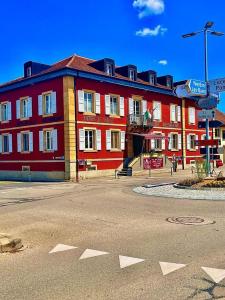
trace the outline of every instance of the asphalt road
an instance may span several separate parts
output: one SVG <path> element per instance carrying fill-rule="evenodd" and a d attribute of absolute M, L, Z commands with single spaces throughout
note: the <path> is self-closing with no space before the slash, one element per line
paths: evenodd
<path fill-rule="evenodd" d="M 85 180 L 79 184 L 60 183 L 48 184 L 36 184 L 6 183 L 0 184 L 0 231 L 22 238 L 25 246 L 23 251 L 12 254 L 0 254 L 0 299 L 9 300 L 17 299 L 22 300 L 77 300 L 90 299 L 101 300 L 147 299 L 152 300 L 225 299 L 225 279 L 217 283 L 201 268 L 225 269 L 225 202 L 205 201 L 163 198 L 138 195 L 131 190 L 135 187 L 147 183 L 157 183 L 174 181 L 174 178 L 139 178 Z M 166 218 L 176 216 L 200 216 L 208 220 L 214 220 L 215 224 L 197 226 L 168 223 Z M 68 250 L 48 254 L 58 244 L 78 247 Z M 95 255 L 93 250 L 107 252 L 107 254 L 81 259 L 81 255 Z M 164 274 L 173 266 L 178 269 L 164 276 L 159 262 L 165 262 Z M 121 260 L 121 266 L 131 263 L 135 264 L 122 268 L 120 266 L 119 255 Z M 186 265 L 181 267 L 170 263 Z M 137 263 L 136 258 L 144 260 Z"/>

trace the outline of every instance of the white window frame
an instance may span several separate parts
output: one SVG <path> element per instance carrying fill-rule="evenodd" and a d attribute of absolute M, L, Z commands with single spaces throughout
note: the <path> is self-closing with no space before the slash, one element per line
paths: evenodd
<path fill-rule="evenodd" d="M 106 63 L 106 73 L 108 76 L 112 76 L 113 74 L 113 68 L 112 64 L 108 63 Z"/>
<path fill-rule="evenodd" d="M 174 150 L 179 150 L 179 137 L 178 133 L 172 133 L 170 134 L 171 142 L 171 148 L 172 152 Z M 177 142 L 177 147 L 173 147 L 173 141 L 174 143 L 173 137 L 176 136 Z"/>
<path fill-rule="evenodd" d="M 121 135 L 120 131 L 116 130 L 111 130 L 111 150 L 121 150 Z M 115 132 L 118 136 L 117 142 L 119 144 L 115 146 L 117 147 L 113 147 L 113 134 L 115 134 Z"/>
<path fill-rule="evenodd" d="M 90 129 L 85 128 L 84 131 L 84 150 L 89 151 L 97 150 L 96 149 L 96 129 L 94 129 L 88 128 Z M 92 132 L 92 147 L 90 147 L 91 141 L 90 143 L 90 132 Z M 88 138 L 87 143 L 86 142 L 86 138 L 87 140 Z M 86 135 L 86 133 L 89 133 L 89 134 Z M 88 144 L 87 148 L 86 145 L 87 144 Z"/>
<path fill-rule="evenodd" d="M 135 81 L 135 70 L 133 69 L 129 69 L 129 79 L 133 81 Z"/>
<path fill-rule="evenodd" d="M 93 92 L 85 91 L 84 92 L 84 113 L 95 113 L 95 99 L 94 94 Z M 91 106 L 91 110 L 88 109 L 88 103 L 90 100 L 90 99 L 88 99 L 89 94 L 91 97 Z"/>
<path fill-rule="evenodd" d="M 120 111 L 119 98 L 117 95 L 110 95 L 110 115 L 114 116 L 118 116 L 120 115 Z M 117 110 L 115 111 L 114 112 L 114 107 L 112 101 L 113 103 L 116 98 L 116 106 Z"/>

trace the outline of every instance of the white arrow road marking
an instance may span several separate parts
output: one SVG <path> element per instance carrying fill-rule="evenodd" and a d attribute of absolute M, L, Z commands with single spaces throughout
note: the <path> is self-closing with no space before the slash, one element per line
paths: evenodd
<path fill-rule="evenodd" d="M 55 246 L 49 253 L 49 254 L 57 252 L 68 251 L 66 250 L 76 249 L 77 247 L 67 245 L 61 244 L 59 244 Z"/>
<path fill-rule="evenodd" d="M 119 255 L 120 268 L 122 269 L 123 268 L 139 263 L 144 261 L 144 259 L 136 258 L 132 257 L 124 256 Z"/>
<path fill-rule="evenodd" d="M 86 249 L 80 257 L 79 260 L 88 258 L 95 257 L 108 254 L 110 253 L 91 249 Z"/>
<path fill-rule="evenodd" d="M 219 269 L 204 267 L 201 268 L 213 279 L 215 283 L 218 283 L 225 278 L 225 269 Z"/>
<path fill-rule="evenodd" d="M 170 273 L 186 266 L 185 264 L 180 264 L 165 262 L 159 262 L 163 275 L 166 275 Z"/>

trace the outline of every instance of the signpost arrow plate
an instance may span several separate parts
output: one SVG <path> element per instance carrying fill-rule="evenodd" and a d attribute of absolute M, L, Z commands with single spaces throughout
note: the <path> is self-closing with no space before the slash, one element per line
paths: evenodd
<path fill-rule="evenodd" d="M 214 93 L 218 93 L 223 92 L 225 91 L 225 78 L 221 78 L 221 79 L 210 80 L 209 83 L 210 92 Z"/>
<path fill-rule="evenodd" d="M 216 97 L 210 97 L 206 98 L 201 98 L 199 99 L 197 105 L 198 103 L 198 106 L 202 109 L 212 109 L 217 107 L 218 101 L 219 99 Z"/>
<path fill-rule="evenodd" d="M 186 84 L 189 95 L 190 96 L 207 96 L 207 83 L 204 81 L 191 79 L 189 80 L 188 80 Z"/>
<path fill-rule="evenodd" d="M 217 120 L 211 120 L 213 121 L 209 121 L 209 128 L 217 128 L 223 125 L 223 123 Z M 198 128 L 206 128 L 206 122 L 204 121 L 199 121 L 198 124 Z"/>
<path fill-rule="evenodd" d="M 176 91 L 174 91 L 178 98 L 185 98 L 190 97 L 189 93 L 188 92 L 185 84 L 181 85 L 178 85 L 175 90 Z"/>
<path fill-rule="evenodd" d="M 215 118 L 216 113 L 215 112 L 214 110 L 203 110 L 199 112 L 198 113 L 198 118 L 201 119 L 211 119 Z"/>

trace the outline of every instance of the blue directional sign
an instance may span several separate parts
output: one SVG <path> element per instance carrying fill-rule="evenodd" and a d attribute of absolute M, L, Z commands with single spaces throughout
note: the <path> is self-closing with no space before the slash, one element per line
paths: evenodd
<path fill-rule="evenodd" d="M 212 109 L 216 108 L 219 101 L 219 98 L 218 97 L 210 96 L 206 98 L 200 98 L 197 103 L 198 106 L 202 109 Z"/>
<path fill-rule="evenodd" d="M 217 120 L 211 120 L 213 121 L 209 121 L 209 128 L 217 128 L 223 125 L 223 123 Z M 199 121 L 198 124 L 198 128 L 206 128 L 206 122 L 204 121 Z"/>
<path fill-rule="evenodd" d="M 198 96 L 203 97 L 207 95 L 207 83 L 204 81 L 191 79 L 187 81 L 186 85 L 190 96 Z"/>

